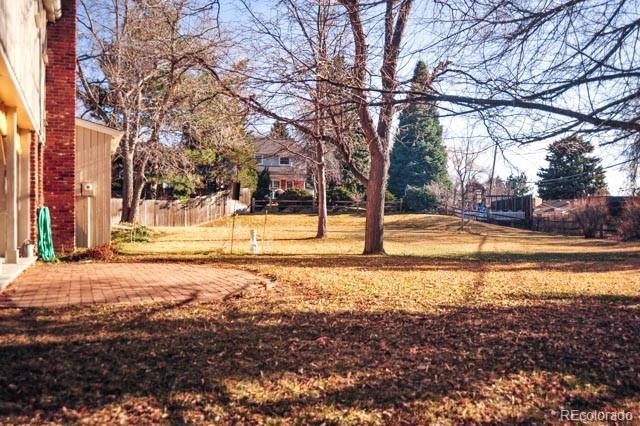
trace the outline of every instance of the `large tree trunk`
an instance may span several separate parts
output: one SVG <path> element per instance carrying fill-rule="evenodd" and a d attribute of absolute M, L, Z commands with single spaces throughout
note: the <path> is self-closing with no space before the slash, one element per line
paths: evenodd
<path fill-rule="evenodd" d="M 123 153 L 123 180 L 122 205 L 121 222 L 132 222 L 131 215 L 132 202 L 134 191 L 134 153 L 126 147 Z"/>
<path fill-rule="evenodd" d="M 138 162 L 138 167 L 136 167 L 136 162 L 133 154 L 128 153 L 124 157 L 123 192 L 123 205 L 121 218 L 121 222 L 132 223 L 136 221 L 138 207 L 146 180 L 145 175 L 147 163 L 146 158 Z"/>
<path fill-rule="evenodd" d="M 371 157 L 369 177 L 367 188 L 366 218 L 365 233 L 365 243 L 364 254 L 384 254 L 383 239 L 384 241 L 384 209 L 385 193 L 389 162 L 388 156 L 379 152 L 373 151 Z"/>
<path fill-rule="evenodd" d="M 137 212 L 139 206 L 139 202 L 141 198 L 145 183 L 144 172 L 144 166 L 142 171 L 137 171 L 134 181 L 134 187 L 133 194 L 129 211 L 130 216 L 128 222 L 132 223 L 136 222 Z"/>

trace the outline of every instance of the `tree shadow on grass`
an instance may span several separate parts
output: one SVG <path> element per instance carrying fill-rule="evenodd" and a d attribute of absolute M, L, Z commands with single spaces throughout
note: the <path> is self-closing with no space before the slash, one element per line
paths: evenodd
<path fill-rule="evenodd" d="M 511 307 L 442 307 L 435 313 L 383 312 L 316 312 L 278 309 L 276 302 L 260 301 L 259 308 L 245 309 L 242 304 L 175 305 L 47 310 L 0 310 L 0 419 L 8 422 L 35 419 L 66 422 L 69 409 L 88 415 L 114 405 L 127 412 L 129 398 L 147 398 L 168 415 L 168 422 L 183 422 L 186 415 L 197 413 L 203 421 L 250 422 L 267 417 L 319 423 L 332 411 L 343 412 L 388 413 L 387 421 L 417 423 L 437 419 L 458 422 L 535 422 L 554 419 L 551 413 L 563 407 L 579 409 L 617 408 L 630 398 L 637 403 L 640 390 L 636 367 L 640 364 L 640 317 L 637 297 L 571 297 L 567 295 L 535 297 L 514 295 L 513 300 L 524 305 Z M 474 403 L 484 404 L 485 412 L 462 410 Z M 182 393 L 198 396 L 186 402 L 175 397 Z M 211 406 L 218 406 L 223 412 L 208 411 Z"/>
<path fill-rule="evenodd" d="M 324 254 L 320 255 L 270 254 L 257 256 L 251 255 L 243 255 L 237 256 L 204 251 L 177 255 L 169 253 L 160 253 L 149 252 L 143 255 L 123 255 L 121 260 L 129 262 L 182 262 L 231 266 L 272 266 L 318 268 L 356 268 L 361 270 L 412 271 L 476 271 L 482 267 L 500 271 L 551 270 L 567 272 L 606 272 L 640 270 L 640 251 L 582 253 L 578 252 L 549 252 L 519 253 L 488 251 L 443 256 L 439 255 L 427 256 L 396 255 L 376 256 Z M 202 256 L 198 258 L 193 255 Z"/>

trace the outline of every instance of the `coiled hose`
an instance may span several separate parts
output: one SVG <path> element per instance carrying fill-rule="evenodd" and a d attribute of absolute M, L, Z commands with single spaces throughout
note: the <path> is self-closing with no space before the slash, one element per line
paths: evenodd
<path fill-rule="evenodd" d="M 37 240 L 38 257 L 45 262 L 52 262 L 56 261 L 52 238 L 51 223 L 50 213 L 48 207 L 41 207 L 38 212 L 38 242 Z"/>

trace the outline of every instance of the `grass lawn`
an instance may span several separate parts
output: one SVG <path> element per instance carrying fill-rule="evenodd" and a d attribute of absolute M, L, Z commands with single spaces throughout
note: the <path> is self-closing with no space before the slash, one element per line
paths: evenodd
<path fill-rule="evenodd" d="M 640 244 L 562 237 L 475 223 L 465 233 L 457 232 L 457 221 L 444 216 L 392 215 L 386 220 L 386 256 L 359 256 L 363 246 L 364 218 L 344 214 L 329 217 L 329 239 L 315 240 L 313 215 L 275 215 L 255 216 L 238 217 L 234 254 L 230 254 L 230 219 L 195 228 L 157 228 L 148 243 L 122 243 L 120 261 L 185 261 L 250 270 L 278 281 L 275 289 L 251 291 L 226 302 L 192 305 L 91 306 L 50 310 L 0 310 L 0 422 L 72 422 L 81 418 L 90 423 L 323 423 L 330 424 L 512 423 L 559 422 L 561 409 L 632 412 L 636 421 L 640 418 Z M 248 255 L 250 229 L 257 229 L 264 255 Z"/>

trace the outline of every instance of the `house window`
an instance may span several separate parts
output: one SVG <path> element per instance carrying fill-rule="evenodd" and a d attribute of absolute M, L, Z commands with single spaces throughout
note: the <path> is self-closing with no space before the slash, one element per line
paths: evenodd
<path fill-rule="evenodd" d="M 282 165 L 290 165 L 291 163 L 290 158 L 288 157 L 280 157 L 279 160 L 279 164 Z"/>
<path fill-rule="evenodd" d="M 287 181 L 286 186 L 287 184 L 287 189 L 291 189 L 294 188 L 294 182 L 292 181 Z"/>
<path fill-rule="evenodd" d="M 278 180 L 271 180 L 271 187 L 270 185 L 271 190 L 275 190 L 280 189 L 280 181 Z"/>
<path fill-rule="evenodd" d="M 255 156 L 255 160 L 258 165 L 262 165 L 263 163 L 263 155 L 258 154 L 258 155 Z"/>

